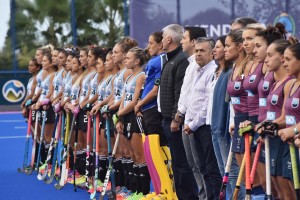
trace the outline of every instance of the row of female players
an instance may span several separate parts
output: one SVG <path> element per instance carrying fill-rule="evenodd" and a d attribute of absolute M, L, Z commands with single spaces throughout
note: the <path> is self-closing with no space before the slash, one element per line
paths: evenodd
<path fill-rule="evenodd" d="M 143 49 L 137 47 L 137 42 L 130 38 L 124 38 L 114 45 L 114 49 L 108 49 L 95 46 L 79 49 L 75 48 L 55 49 L 50 45 L 37 49 L 35 58 L 30 60 L 28 69 L 32 76 L 27 87 L 27 96 L 21 106 L 23 115 L 29 118 L 28 134 L 33 133 L 34 143 L 31 162 L 28 168 L 24 157 L 23 171 L 30 174 L 35 168 L 38 173 L 38 179 L 50 184 L 55 176 L 60 177 L 59 181 L 56 185 L 57 189 L 61 189 L 68 180 L 88 190 L 95 196 L 96 189 L 102 190 L 107 189 L 108 156 L 113 153 L 115 157 L 114 163 L 114 176 L 113 186 L 119 186 L 113 191 L 118 191 L 124 196 L 129 196 L 133 193 L 142 197 L 150 192 L 150 177 L 144 155 L 141 131 L 137 123 L 134 107 L 139 114 L 140 110 L 136 107 L 141 90 L 146 78 L 143 68 L 149 57 Z M 155 32 L 149 38 L 149 54 L 154 57 L 162 52 L 161 44 L 162 32 Z M 113 145 L 117 146 L 117 151 L 112 152 Z M 106 184 L 101 188 L 106 179 Z"/>
<path fill-rule="evenodd" d="M 238 135 L 238 123 L 242 129 L 249 124 L 248 119 L 253 123 L 262 122 L 266 120 L 271 121 L 279 127 L 278 135 L 270 139 L 271 163 L 271 168 L 270 173 L 272 177 L 272 195 L 277 198 L 282 199 L 296 199 L 296 193 L 293 188 L 298 184 L 293 184 L 293 176 L 291 170 L 291 165 L 290 150 L 287 142 L 294 138 L 296 146 L 298 139 L 293 137 L 298 134 L 298 126 L 297 126 L 299 115 L 292 110 L 298 108 L 297 94 L 299 85 L 297 81 L 299 60 L 299 44 L 293 44 L 292 46 L 288 40 L 283 39 L 283 34 L 276 29 L 271 27 L 266 30 L 256 25 L 250 26 L 243 30 L 235 30 L 229 33 L 223 46 L 225 48 L 224 55 L 224 59 L 232 61 L 235 65 L 228 86 L 228 90 L 234 109 L 236 126 L 232 139 L 233 143 L 232 150 L 241 166 L 244 149 L 244 143 L 243 138 Z M 72 66 L 72 74 L 78 67 L 76 76 L 81 77 L 80 84 L 82 86 L 84 81 L 83 77 L 88 75 L 91 67 L 91 72 L 96 70 L 90 63 L 94 56 L 92 48 L 90 51 L 80 51 L 80 58 L 72 58 L 72 65 L 66 66 L 65 71 L 68 67 Z M 261 185 L 266 192 L 266 180 L 265 167 L 263 161 L 258 163 L 257 177 L 254 181 L 253 186 Z M 78 96 L 79 101 L 71 103 L 64 103 L 64 96 L 60 104 L 67 110 L 75 111 L 76 102 L 82 108 L 89 104 L 79 104 L 81 94 L 91 93 L 82 87 Z M 119 49 L 115 50 L 116 47 L 122 48 L 117 44 L 114 49 L 115 55 L 112 64 L 114 70 L 118 66 L 121 72 L 124 66 L 128 67 L 123 55 L 118 62 L 116 55 L 123 51 Z M 54 78 L 51 62 L 56 60 L 47 59 L 46 53 L 43 59 L 43 71 L 45 71 L 47 65 Z M 80 120 L 78 125 L 79 129 L 78 138 L 78 149 L 85 147 L 80 143 L 86 139 L 85 134 L 82 138 L 81 135 Z M 51 138 L 51 127 L 49 134 L 47 143 L 47 135 L 46 131 L 52 124 L 46 122 L 45 129 L 46 150 Z M 138 82 L 144 75 L 139 75 L 136 80 L 136 92 L 138 89 Z M 124 70 L 123 82 L 130 72 Z M 63 62 L 61 58 L 63 55 L 62 51 L 56 62 Z M 82 72 L 82 66 L 87 66 L 88 71 Z M 38 103 L 32 108 L 39 107 L 43 104 Z M 104 152 L 106 148 L 102 149 L 100 143 L 100 155 L 102 155 L 101 148 Z M 109 63 L 109 54 L 105 63 Z M 68 90 L 68 86 L 63 86 L 64 90 Z M 133 95 L 135 101 L 139 95 Z M 80 162 L 80 150 L 77 154 Z M 42 50 L 38 50 L 37 55 L 41 54 Z M 91 114 L 95 112 L 96 108 L 91 110 Z M 130 141 L 134 141 L 134 133 Z M 101 156 L 98 164 L 101 166 Z M 106 104 L 97 104 L 100 107 Z M 263 139 L 259 139 L 258 142 L 263 142 Z M 121 109 L 118 114 L 122 116 Z M 33 97 L 33 102 L 38 101 Z M 80 111 L 77 117 L 80 119 Z M 140 148 L 134 148 L 135 152 Z M 71 100 L 73 95 L 69 94 Z M 74 79 L 73 84 L 77 82 Z M 127 99 L 132 98 L 129 95 Z M 133 157 L 133 153 L 129 156 Z M 115 108 L 110 106 L 110 109 Z"/>
<path fill-rule="evenodd" d="M 262 187 L 266 195 L 267 199 L 299 199 L 299 181 L 298 177 L 299 161 L 298 151 L 295 151 L 295 147 L 300 147 L 300 141 L 298 134 L 300 117 L 299 106 L 300 91 L 299 87 L 300 69 L 300 45 L 294 37 L 287 37 L 284 30 L 269 26 L 266 30 L 261 24 L 251 24 L 242 29 L 232 30 L 226 37 L 224 52 L 224 60 L 233 62 L 232 72 L 228 79 L 227 91 L 230 98 L 234 113 L 234 126 L 229 127 L 232 131 L 231 150 L 234 154 L 240 168 L 239 176 L 236 189 L 240 187 L 246 161 L 246 174 L 245 178 L 246 192 L 246 197 L 251 195 L 251 187 L 255 188 Z M 226 165 L 225 174 L 230 172 L 230 167 L 232 154 L 228 154 L 230 155 Z M 256 156 L 252 155 L 253 169 L 250 173 L 250 151 L 254 151 Z M 232 199 L 240 199 L 235 192 Z M 252 133 L 252 137 L 247 137 L 248 133 Z M 253 139 L 252 145 L 250 140 Z"/>

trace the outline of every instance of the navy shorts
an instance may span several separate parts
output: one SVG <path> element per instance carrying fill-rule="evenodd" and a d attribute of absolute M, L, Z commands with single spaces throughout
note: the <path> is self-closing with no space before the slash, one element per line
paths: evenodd
<path fill-rule="evenodd" d="M 234 133 L 232 137 L 232 152 L 237 153 L 244 154 L 245 150 L 245 143 L 244 138 L 243 136 L 239 136 L 239 131 L 238 133 L 240 123 L 245 121 L 248 120 L 248 113 L 236 113 L 234 118 L 234 122 L 235 126 Z"/>
<path fill-rule="evenodd" d="M 284 148 L 284 144 L 279 137 L 269 137 L 270 155 L 270 171 L 272 176 L 282 176 L 283 170 L 282 172 L 283 165 L 282 161 Z"/>

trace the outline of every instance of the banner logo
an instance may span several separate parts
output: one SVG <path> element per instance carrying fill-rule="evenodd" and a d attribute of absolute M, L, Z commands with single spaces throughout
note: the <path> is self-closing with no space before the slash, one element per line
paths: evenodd
<path fill-rule="evenodd" d="M 296 28 L 294 20 L 291 16 L 286 13 L 281 13 L 280 15 L 275 18 L 274 23 L 274 27 L 278 21 L 279 22 L 285 25 L 285 27 L 286 31 L 292 34 L 293 35 L 295 35 L 296 31 Z"/>
<path fill-rule="evenodd" d="M 6 82 L 2 88 L 2 94 L 5 99 L 9 102 L 15 103 L 21 101 L 24 97 L 26 93 L 25 87 L 22 82 L 21 82 L 17 80 L 10 80 Z"/>

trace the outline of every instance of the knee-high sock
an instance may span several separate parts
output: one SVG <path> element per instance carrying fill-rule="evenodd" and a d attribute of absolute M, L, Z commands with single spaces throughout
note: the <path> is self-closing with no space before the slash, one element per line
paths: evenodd
<path fill-rule="evenodd" d="M 141 193 L 142 191 L 142 185 L 140 179 L 139 175 L 140 177 L 139 167 L 136 163 L 135 165 L 134 163 L 133 168 L 135 183 L 135 192 L 133 189 L 133 192 Z"/>
<path fill-rule="evenodd" d="M 145 195 L 149 193 L 150 191 L 150 176 L 146 163 L 143 163 L 138 165 L 139 169 L 139 177 L 142 187 L 142 191 L 143 195 Z"/>
<path fill-rule="evenodd" d="M 105 182 L 104 181 L 106 175 L 107 169 L 107 165 L 108 157 L 104 155 L 100 155 L 99 160 L 99 178 L 101 182 Z"/>

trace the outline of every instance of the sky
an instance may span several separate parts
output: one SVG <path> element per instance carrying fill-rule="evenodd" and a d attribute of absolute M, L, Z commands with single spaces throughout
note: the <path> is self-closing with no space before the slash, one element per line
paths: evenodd
<path fill-rule="evenodd" d="M 8 29 L 9 18 L 10 12 L 10 1 L 8 0 L 1 0 L 0 13 L 0 51 L 3 48 L 6 34 Z"/>

